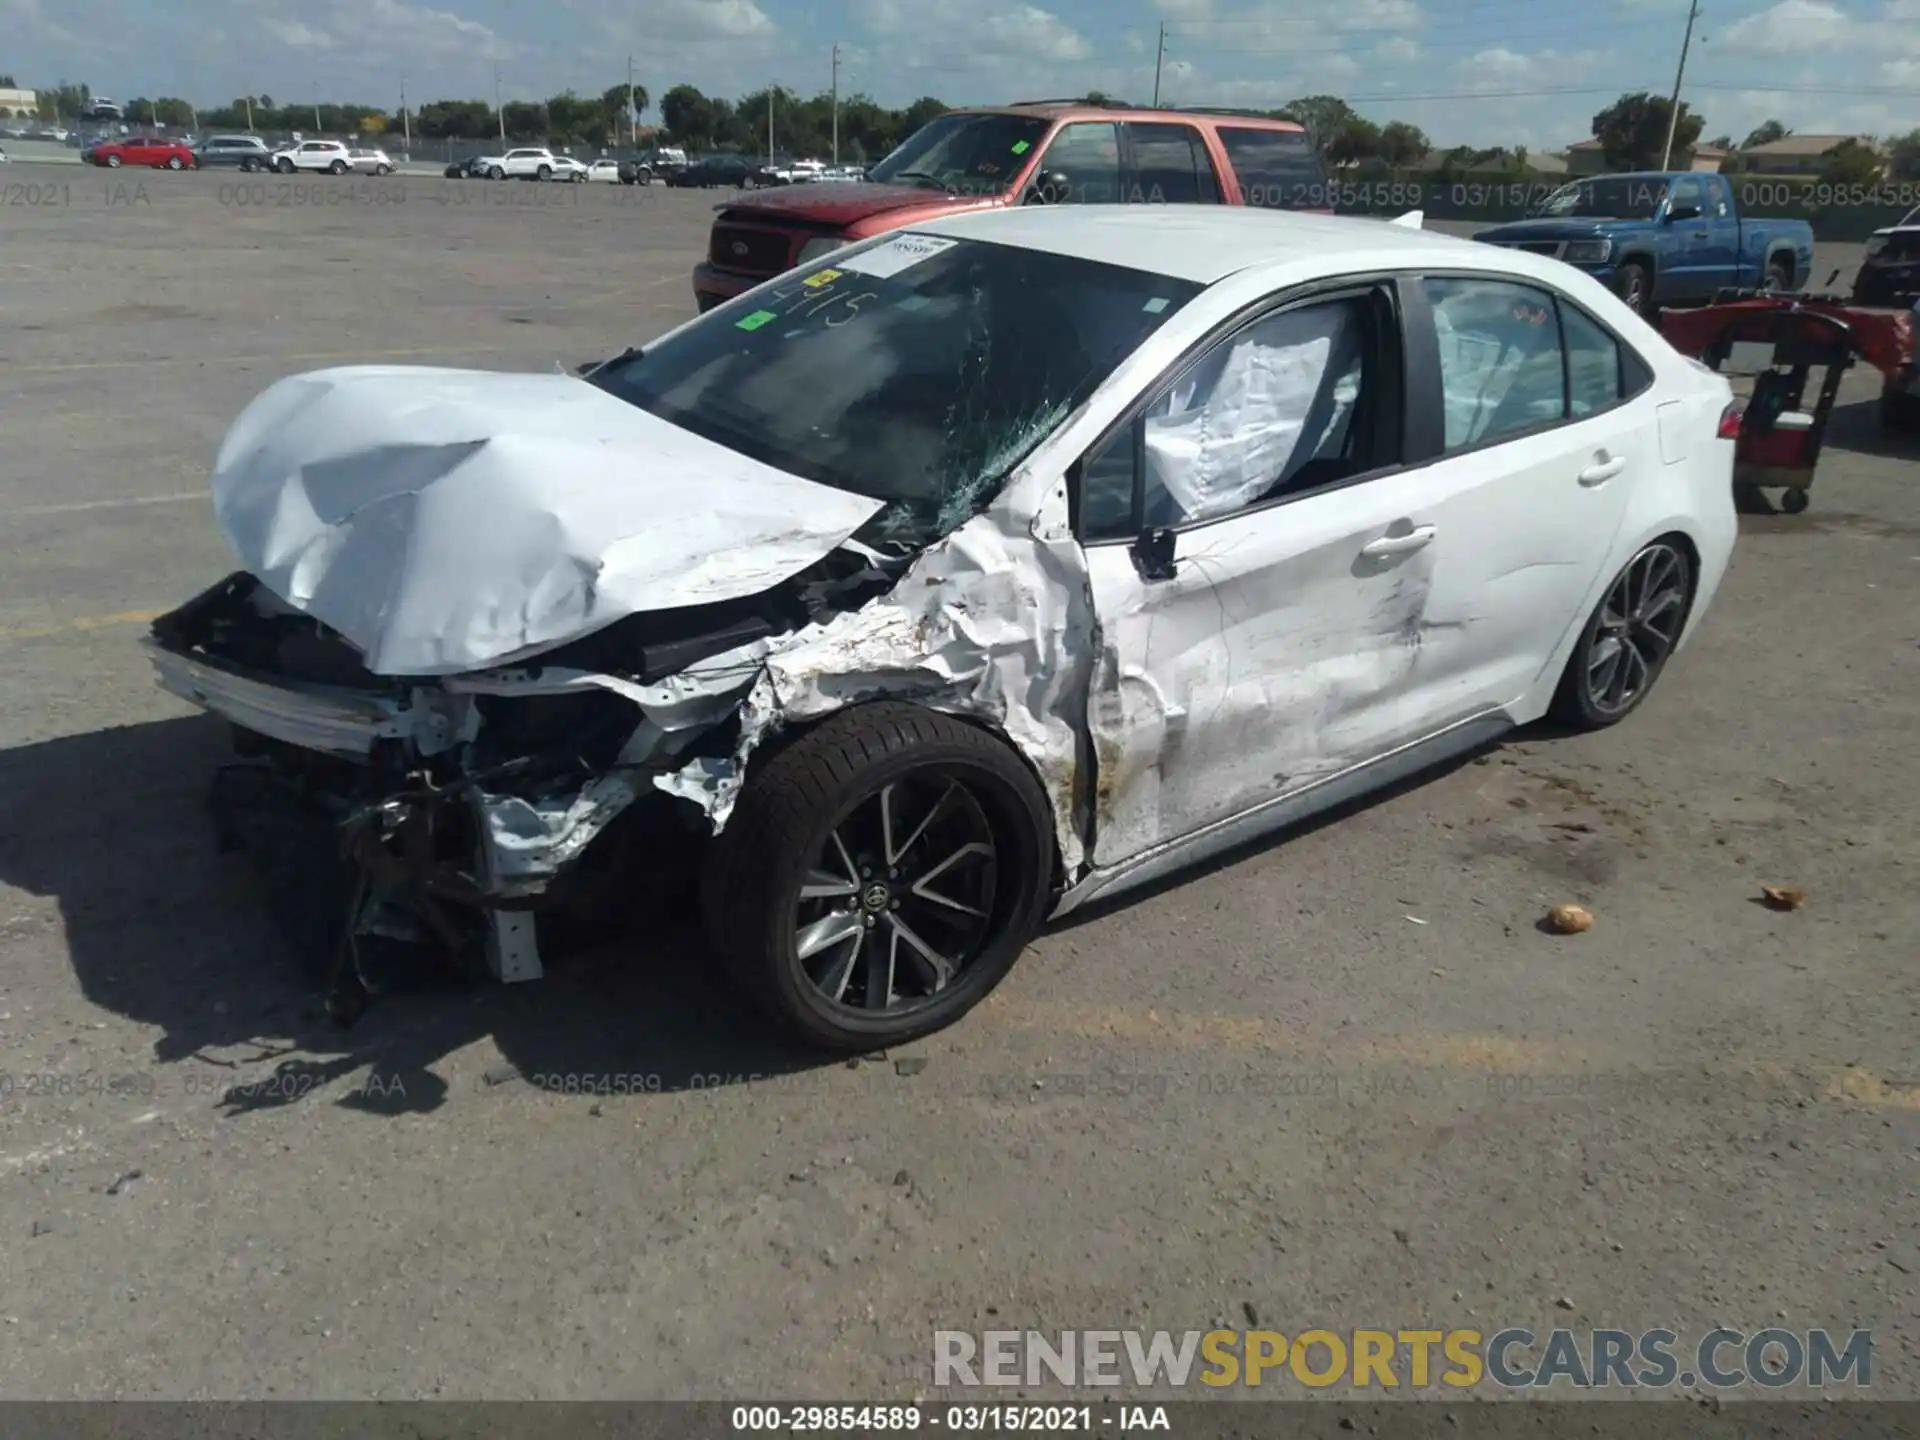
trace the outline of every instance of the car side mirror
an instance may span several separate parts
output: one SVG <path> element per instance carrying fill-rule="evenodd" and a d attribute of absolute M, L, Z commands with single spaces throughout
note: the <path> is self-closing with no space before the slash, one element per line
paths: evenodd
<path fill-rule="evenodd" d="M 1177 573 L 1176 556 L 1177 533 L 1169 528 L 1159 527 L 1144 529 L 1130 547 L 1129 553 L 1142 580 L 1147 583 L 1174 579 Z"/>

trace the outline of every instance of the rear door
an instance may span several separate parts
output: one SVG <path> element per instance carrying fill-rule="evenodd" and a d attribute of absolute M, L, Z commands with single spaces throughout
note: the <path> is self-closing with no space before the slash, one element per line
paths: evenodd
<path fill-rule="evenodd" d="M 1202 130 L 1191 123 L 1157 122 L 1125 122 L 1121 127 L 1128 202 L 1152 204 L 1223 204 L 1220 180 Z"/>
<path fill-rule="evenodd" d="M 1229 202 L 1274 209 L 1332 210 L 1332 196 L 1322 163 L 1310 137 L 1302 131 L 1221 122 L 1215 129 L 1232 170 Z"/>
<path fill-rule="evenodd" d="M 1413 428 L 1436 436 L 1426 467 L 1438 558 L 1426 612 L 1435 621 L 1421 641 L 1430 685 L 1446 692 L 1447 707 L 1475 713 L 1512 704 L 1533 688 L 1569 631 L 1592 610 L 1636 480 L 1662 467 L 1652 372 L 1596 319 L 1544 287 L 1482 274 L 1429 274 L 1408 288 Z M 1438 426 L 1421 425 L 1418 417 L 1438 411 Z"/>

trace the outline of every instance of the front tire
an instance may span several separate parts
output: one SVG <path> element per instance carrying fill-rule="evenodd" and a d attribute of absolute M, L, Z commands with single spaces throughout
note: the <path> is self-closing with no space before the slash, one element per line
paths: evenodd
<path fill-rule="evenodd" d="M 167 168 L 176 172 L 182 170 L 184 167 L 183 163 L 178 156 L 173 156 L 168 159 L 167 164 Z"/>
<path fill-rule="evenodd" d="M 1644 318 L 1651 318 L 1656 310 L 1653 300 L 1653 285 L 1651 272 L 1643 262 L 1629 261 L 1622 264 L 1616 272 L 1615 282 L 1616 292 L 1622 300 Z"/>
<path fill-rule="evenodd" d="M 295 166 L 291 160 L 281 160 L 276 167 L 279 173 L 286 175 L 292 175 L 295 171 Z"/>
<path fill-rule="evenodd" d="M 1643 547 L 1609 585 L 1570 656 L 1549 712 L 1553 720 L 1569 728 L 1586 731 L 1608 728 L 1636 710 L 1654 686 L 1684 631 L 1693 595 L 1694 573 L 1690 555 L 1676 539 L 1662 538 Z"/>
<path fill-rule="evenodd" d="M 489 179 L 496 181 L 500 181 L 505 179 L 505 171 L 500 167 L 490 167 L 487 173 Z"/>
<path fill-rule="evenodd" d="M 1047 798 L 1024 762 L 997 737 L 964 721 L 906 704 L 879 702 L 840 711 L 774 753 L 749 777 L 730 822 L 708 858 L 702 889 L 708 935 L 735 987 L 786 1034 L 814 1048 L 860 1053 L 903 1043 L 953 1024 L 1001 982 L 1045 917 L 1052 890 L 1054 844 Z"/>
<path fill-rule="evenodd" d="M 105 162 L 107 168 L 121 168 L 123 162 L 120 156 L 108 156 Z"/>

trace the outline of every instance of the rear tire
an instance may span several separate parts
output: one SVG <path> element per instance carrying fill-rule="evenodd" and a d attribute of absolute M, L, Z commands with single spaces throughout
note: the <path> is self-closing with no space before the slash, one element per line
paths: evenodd
<path fill-rule="evenodd" d="M 329 173 L 338 176 L 346 174 L 349 168 L 348 164 L 344 161 L 340 160 L 335 160 L 329 167 Z"/>
<path fill-rule="evenodd" d="M 1001 982 L 1042 922 L 1052 893 L 1054 843 L 1047 797 L 1023 761 L 1000 738 L 957 719 L 907 704 L 878 701 L 834 714 L 770 756 L 749 776 L 729 824 L 708 856 L 701 888 L 708 935 L 732 984 L 785 1034 L 815 1048 L 861 1053 L 898 1045 L 953 1024 Z"/>
<path fill-rule="evenodd" d="M 108 156 L 105 162 L 107 168 L 121 168 L 123 162 L 120 156 Z"/>
<path fill-rule="evenodd" d="M 1769 293 L 1784 293 L 1790 290 L 1792 282 L 1791 271 L 1783 262 L 1776 260 L 1768 264 L 1762 288 Z"/>
<path fill-rule="evenodd" d="M 1790 515 L 1797 515 L 1805 512 L 1810 506 L 1810 496 L 1805 488 L 1788 488 L 1781 493 L 1780 506 L 1783 512 Z"/>
<path fill-rule="evenodd" d="M 183 169 L 184 165 L 178 156 L 173 156 L 168 159 L 167 164 L 167 168 L 176 172 Z"/>
<path fill-rule="evenodd" d="M 1568 661 L 1549 711 L 1550 719 L 1572 730 L 1591 731 L 1613 726 L 1636 710 L 1653 688 L 1684 631 L 1694 592 L 1694 569 L 1689 552 L 1673 538 L 1661 538 L 1643 547 L 1611 582 L 1582 631 Z"/>

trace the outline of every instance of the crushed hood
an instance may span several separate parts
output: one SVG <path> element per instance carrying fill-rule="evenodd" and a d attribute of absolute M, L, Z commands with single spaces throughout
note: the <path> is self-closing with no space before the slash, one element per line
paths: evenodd
<path fill-rule="evenodd" d="M 565 643 L 634 613 L 720 602 L 764 591 L 826 556 L 881 508 L 881 502 L 800 479 L 708 442 L 573 376 L 382 366 L 326 369 L 280 381 L 245 409 L 220 448 L 213 487 L 217 519 L 243 565 L 286 602 L 333 628 L 361 651 L 373 673 L 392 676 L 454 674 L 509 662 Z"/>

